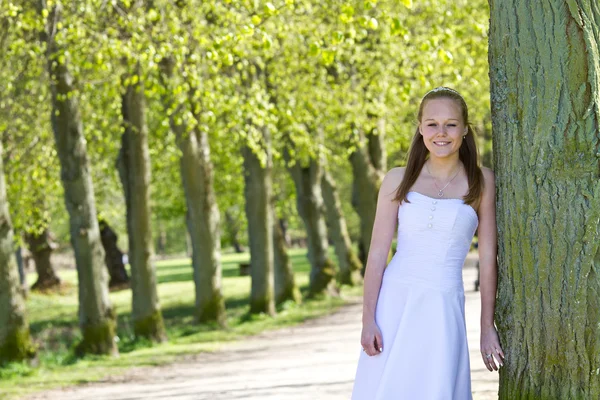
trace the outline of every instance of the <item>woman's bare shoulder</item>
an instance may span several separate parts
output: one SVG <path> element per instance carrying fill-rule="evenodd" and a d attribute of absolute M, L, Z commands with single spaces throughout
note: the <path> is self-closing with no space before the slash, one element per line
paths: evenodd
<path fill-rule="evenodd" d="M 382 182 L 381 187 L 381 192 L 390 193 L 394 193 L 402 181 L 405 171 L 406 167 L 395 167 L 388 171 L 385 176 Z"/>
<path fill-rule="evenodd" d="M 386 174 L 384 178 L 384 182 L 387 181 L 390 183 L 395 184 L 395 186 L 398 186 L 401 182 L 403 178 L 405 173 L 406 167 L 397 167 L 390 169 Z"/>

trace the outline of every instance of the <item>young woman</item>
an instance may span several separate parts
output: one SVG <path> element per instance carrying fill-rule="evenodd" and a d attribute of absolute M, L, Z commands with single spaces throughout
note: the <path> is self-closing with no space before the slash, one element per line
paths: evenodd
<path fill-rule="evenodd" d="M 497 370 L 504 357 L 494 324 L 494 314 L 497 274 L 496 261 L 495 185 L 492 171 L 478 166 L 478 155 L 474 133 L 469 123 L 467 106 L 462 96 L 454 90 L 442 86 L 427 93 L 419 105 L 418 122 L 406 167 L 393 169 L 386 174 L 380 189 L 371 245 L 365 275 L 362 336 L 361 343 L 363 350 L 359 359 L 352 400 L 445 399 L 463 400 L 472 398 L 468 347 L 466 335 L 462 268 L 477 228 L 479 239 L 481 309 L 481 351 L 483 362 L 490 371 Z M 396 225 L 397 229 L 397 251 L 386 268 L 386 262 Z"/>

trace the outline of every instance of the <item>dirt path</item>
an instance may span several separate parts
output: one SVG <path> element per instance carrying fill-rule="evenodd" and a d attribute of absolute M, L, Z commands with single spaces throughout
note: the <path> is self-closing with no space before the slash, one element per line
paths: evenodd
<path fill-rule="evenodd" d="M 265 333 L 242 342 L 229 345 L 219 352 L 199 355 L 192 360 L 161 367 L 138 369 L 123 377 L 117 377 L 110 382 L 93 384 L 46 392 L 27 398 L 31 400 L 136 400 L 159 399 L 194 400 L 336 400 L 349 399 L 359 351 L 361 305 L 357 303 L 346 306 L 332 315 L 307 322 L 299 326 Z M 473 282 L 476 275 L 473 257 L 469 256 L 464 273 L 466 292 L 466 319 L 471 357 L 472 385 L 474 400 L 486 400 L 497 399 L 498 374 L 489 372 L 484 367 L 479 354 L 479 293 L 473 291 Z"/>

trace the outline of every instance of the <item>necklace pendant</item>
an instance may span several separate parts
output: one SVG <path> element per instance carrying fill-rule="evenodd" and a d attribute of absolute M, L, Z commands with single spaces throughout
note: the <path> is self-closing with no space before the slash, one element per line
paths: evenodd
<path fill-rule="evenodd" d="M 440 197 L 443 197 L 443 192 L 441 189 L 438 193 L 439 198 Z"/>

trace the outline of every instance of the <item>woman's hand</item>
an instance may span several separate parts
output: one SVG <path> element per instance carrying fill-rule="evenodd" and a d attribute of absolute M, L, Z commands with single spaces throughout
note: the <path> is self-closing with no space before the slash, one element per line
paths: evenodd
<path fill-rule="evenodd" d="M 372 356 L 379 354 L 383 351 L 383 344 L 382 335 L 380 329 L 374 321 L 369 323 L 363 323 L 361 338 L 361 343 L 363 350 L 367 355 Z"/>
<path fill-rule="evenodd" d="M 496 360 L 500 366 L 503 366 L 504 360 L 504 354 L 499 342 L 498 334 L 494 326 L 491 326 L 486 328 L 482 328 L 480 348 L 484 363 L 489 371 L 498 370 L 498 366 L 496 364 Z"/>

